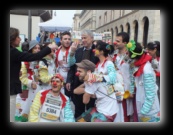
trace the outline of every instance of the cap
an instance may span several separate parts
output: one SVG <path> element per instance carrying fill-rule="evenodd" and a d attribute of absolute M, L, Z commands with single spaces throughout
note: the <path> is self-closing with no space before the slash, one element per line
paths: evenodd
<path fill-rule="evenodd" d="M 40 43 L 36 40 L 33 40 L 29 42 L 29 50 L 30 50 L 35 46 Z"/>
<path fill-rule="evenodd" d="M 59 78 L 63 83 L 64 79 L 59 73 L 55 73 L 52 77 L 51 80 L 51 82 L 53 78 Z"/>
<path fill-rule="evenodd" d="M 80 63 L 76 63 L 77 66 L 81 68 L 88 69 L 86 70 L 91 70 L 92 73 L 95 69 L 96 67 L 96 65 L 94 63 L 86 59 L 82 60 Z"/>
<path fill-rule="evenodd" d="M 160 46 L 154 41 L 155 42 L 150 42 L 147 44 L 147 48 L 150 50 L 154 50 L 156 47 L 159 51 L 160 50 Z"/>

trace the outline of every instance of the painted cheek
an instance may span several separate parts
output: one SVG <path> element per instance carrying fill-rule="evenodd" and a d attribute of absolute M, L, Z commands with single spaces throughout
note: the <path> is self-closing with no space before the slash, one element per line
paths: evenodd
<path fill-rule="evenodd" d="M 98 55 L 99 53 L 99 51 L 97 50 L 95 50 L 95 54 Z"/>
<path fill-rule="evenodd" d="M 58 87 L 57 85 L 58 90 L 62 89 L 61 88 L 60 84 Z"/>

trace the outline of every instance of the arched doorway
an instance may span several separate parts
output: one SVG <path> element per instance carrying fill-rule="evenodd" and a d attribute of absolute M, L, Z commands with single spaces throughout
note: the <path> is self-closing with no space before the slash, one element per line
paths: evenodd
<path fill-rule="evenodd" d="M 134 22 L 134 41 L 137 42 L 138 40 L 138 21 L 136 19 Z"/>
<path fill-rule="evenodd" d="M 148 38 L 148 31 L 149 25 L 149 21 L 148 17 L 144 17 L 143 20 L 144 25 L 143 29 L 144 27 L 143 32 L 143 45 L 145 49 L 147 45 L 148 40 L 147 42 Z"/>
<path fill-rule="evenodd" d="M 112 39 L 111 37 L 111 43 L 113 43 L 114 36 L 114 32 L 112 27 L 111 30 L 111 35 Z"/>
<path fill-rule="evenodd" d="M 115 27 L 115 35 L 116 33 L 115 38 L 118 33 L 118 29 L 119 28 Z"/>
<path fill-rule="evenodd" d="M 123 25 L 121 25 L 120 28 L 121 28 L 121 32 L 125 31 L 123 29 Z"/>
<path fill-rule="evenodd" d="M 129 35 L 129 39 L 130 37 L 130 24 L 128 23 L 126 24 L 127 32 Z"/>

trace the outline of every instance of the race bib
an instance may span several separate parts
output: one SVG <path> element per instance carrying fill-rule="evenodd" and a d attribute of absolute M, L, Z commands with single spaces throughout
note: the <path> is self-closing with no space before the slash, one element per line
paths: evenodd
<path fill-rule="evenodd" d="M 107 94 L 110 95 L 114 92 L 115 92 L 113 85 L 109 85 L 105 87 L 107 87 Z"/>
<path fill-rule="evenodd" d="M 46 99 L 43 105 L 41 112 L 41 117 L 45 119 L 54 121 L 59 119 L 61 108 L 61 102 L 60 98 L 49 96 L 51 95 L 47 94 Z"/>

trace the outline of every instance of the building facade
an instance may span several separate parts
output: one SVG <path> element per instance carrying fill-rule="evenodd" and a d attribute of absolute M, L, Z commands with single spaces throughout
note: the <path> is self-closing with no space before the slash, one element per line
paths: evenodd
<path fill-rule="evenodd" d="M 96 10 L 83 10 L 80 15 L 80 30 L 85 29 L 89 29 L 93 31 L 94 32 L 96 28 Z"/>
<path fill-rule="evenodd" d="M 124 31 L 124 32 L 128 32 L 130 36 L 130 39 L 134 39 L 135 41 L 139 42 L 143 45 L 146 46 L 147 43 L 151 41 L 158 40 L 160 41 L 160 10 L 82 10 L 82 11 L 79 17 L 80 23 L 80 30 L 86 29 L 90 29 L 94 32 L 100 33 L 107 32 L 111 32 L 111 38 L 112 36 L 111 42 L 114 42 L 116 37 L 117 33 Z"/>
<path fill-rule="evenodd" d="M 80 30 L 80 18 L 81 10 L 76 10 L 76 13 L 74 14 L 73 21 L 73 30 L 78 31 Z"/>

